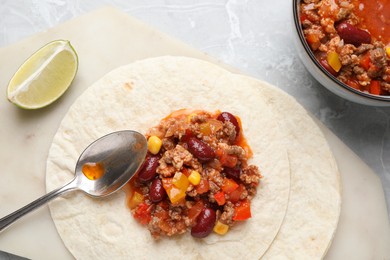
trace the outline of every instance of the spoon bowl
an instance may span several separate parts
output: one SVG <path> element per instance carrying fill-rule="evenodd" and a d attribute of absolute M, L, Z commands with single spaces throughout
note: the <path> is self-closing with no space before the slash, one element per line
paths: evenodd
<path fill-rule="evenodd" d="M 137 132 L 129 130 L 125 130 L 108 134 L 98 139 L 89 145 L 81 154 L 76 164 L 75 171 L 75 175 L 74 179 L 62 187 L 50 192 L 20 209 L 0 219 L 0 232 L 21 217 L 51 200 L 60 195 L 73 190 L 80 190 L 93 197 L 105 197 L 115 192 L 125 185 L 134 175 L 143 163 L 147 152 L 147 142 L 145 137 L 141 134 Z M 98 165 L 101 172 L 101 177 L 94 179 L 88 178 L 83 170 L 83 166 L 88 164 Z"/>
<path fill-rule="evenodd" d="M 104 197 L 116 191 L 129 181 L 144 161 L 147 150 L 146 140 L 144 136 L 134 131 L 122 131 L 109 134 L 100 138 L 88 146 L 81 155 L 76 165 L 75 172 L 75 181 L 78 183 L 76 187 L 93 197 Z M 99 163 L 103 166 L 104 172 L 103 176 L 95 180 L 91 180 L 86 177 L 81 168 L 87 163 Z"/>

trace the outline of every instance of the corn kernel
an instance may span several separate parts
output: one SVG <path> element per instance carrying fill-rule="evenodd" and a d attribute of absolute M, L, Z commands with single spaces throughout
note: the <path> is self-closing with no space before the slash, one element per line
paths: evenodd
<path fill-rule="evenodd" d="M 148 140 L 148 144 L 147 144 L 149 152 L 153 154 L 157 154 L 159 152 L 162 145 L 162 142 L 160 138 L 156 136 L 150 136 Z"/>
<path fill-rule="evenodd" d="M 229 226 L 220 222 L 221 221 L 217 221 L 217 222 L 214 227 L 213 230 L 216 233 L 220 235 L 222 235 L 226 234 L 229 228 Z"/>
<path fill-rule="evenodd" d="M 194 185 L 198 185 L 200 182 L 201 176 L 198 171 L 193 170 L 188 177 L 189 182 Z"/>
<path fill-rule="evenodd" d="M 388 57 L 390 58 L 390 46 L 386 46 L 388 47 L 385 47 L 385 50 Z"/>

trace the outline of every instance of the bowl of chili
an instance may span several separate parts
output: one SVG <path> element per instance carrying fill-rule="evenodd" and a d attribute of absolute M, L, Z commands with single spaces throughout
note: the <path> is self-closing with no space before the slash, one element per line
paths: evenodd
<path fill-rule="evenodd" d="M 379 106 L 390 106 L 390 0 L 293 0 L 293 20 L 296 33 L 295 42 L 300 57 L 306 68 L 321 84 L 334 93 L 351 101 L 366 105 Z"/>

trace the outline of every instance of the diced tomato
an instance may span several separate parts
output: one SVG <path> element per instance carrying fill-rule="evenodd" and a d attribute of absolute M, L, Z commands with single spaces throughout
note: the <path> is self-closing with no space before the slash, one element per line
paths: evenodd
<path fill-rule="evenodd" d="M 186 142 L 192 137 L 193 137 L 194 134 L 193 133 L 190 129 L 186 129 L 185 134 L 180 140 L 182 141 L 180 142 Z"/>
<path fill-rule="evenodd" d="M 187 178 L 190 174 L 191 173 L 187 168 L 183 167 L 181 171 Z"/>
<path fill-rule="evenodd" d="M 316 50 L 320 47 L 321 43 L 320 40 L 319 35 L 315 34 L 307 34 L 306 37 L 306 39 L 312 50 Z"/>
<path fill-rule="evenodd" d="M 241 183 L 238 188 L 229 194 L 228 200 L 234 203 L 239 201 L 242 194 L 245 190 L 245 188 Z"/>
<path fill-rule="evenodd" d="M 376 95 L 380 95 L 381 93 L 381 91 L 380 82 L 376 80 L 372 80 L 369 87 L 369 93 Z"/>
<path fill-rule="evenodd" d="M 361 67 L 367 71 L 370 68 L 371 60 L 369 52 L 368 52 L 361 57 L 363 58 L 361 58 L 359 63 Z"/>
<path fill-rule="evenodd" d="M 142 202 L 144 203 L 139 204 L 137 208 L 134 213 L 134 218 L 138 220 L 141 224 L 145 224 L 144 225 L 149 223 L 151 219 L 151 210 L 150 205 L 146 204 L 148 203 Z"/>
<path fill-rule="evenodd" d="M 220 159 L 220 161 L 222 165 L 227 167 L 234 168 L 236 165 L 238 161 L 238 159 L 237 157 L 232 155 L 224 154 Z"/>
<path fill-rule="evenodd" d="M 226 178 L 223 180 L 222 191 L 228 194 L 232 193 L 235 190 L 240 186 L 233 180 L 228 178 Z"/>
<path fill-rule="evenodd" d="M 189 218 L 191 222 L 195 221 L 198 216 L 204 207 L 204 204 L 202 200 L 198 200 L 188 211 L 188 218 Z"/>
<path fill-rule="evenodd" d="M 165 220 L 169 218 L 169 215 L 168 210 L 158 210 L 160 211 L 156 211 L 154 214 L 154 216 L 162 220 Z"/>
<path fill-rule="evenodd" d="M 225 204 L 226 200 L 225 199 L 225 193 L 222 191 L 219 192 L 215 194 L 214 193 L 214 197 L 216 201 L 220 206 Z"/>
<path fill-rule="evenodd" d="M 251 217 L 250 202 L 246 200 L 238 204 L 235 208 L 235 212 L 232 220 L 239 221 L 245 220 Z"/>
<path fill-rule="evenodd" d="M 360 85 L 357 81 L 352 79 L 348 79 L 345 83 L 349 86 L 355 89 L 360 90 Z"/>
<path fill-rule="evenodd" d="M 306 14 L 302 13 L 301 13 L 299 18 L 301 22 L 301 23 L 308 19 L 308 16 Z"/>
<path fill-rule="evenodd" d="M 224 151 L 223 149 L 219 148 L 217 148 L 216 152 L 215 152 L 217 157 L 219 158 L 223 156 L 225 152 Z"/>
<path fill-rule="evenodd" d="M 201 179 L 199 184 L 196 186 L 196 190 L 198 194 L 202 194 L 208 191 L 209 191 L 210 185 L 209 187 L 209 183 L 207 179 Z"/>
<path fill-rule="evenodd" d="M 223 149 L 217 149 L 216 154 L 216 155 L 220 162 L 222 166 L 225 166 L 230 168 L 234 168 L 236 165 L 238 161 L 238 159 L 236 156 L 227 154 L 226 153 Z"/>

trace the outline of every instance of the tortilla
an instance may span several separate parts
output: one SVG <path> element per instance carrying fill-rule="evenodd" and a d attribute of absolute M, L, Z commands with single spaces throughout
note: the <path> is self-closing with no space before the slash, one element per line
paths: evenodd
<path fill-rule="evenodd" d="M 336 162 L 326 141 L 320 129 L 303 107 L 298 104 L 294 99 L 272 85 L 248 77 L 235 75 L 235 79 L 245 84 L 258 84 L 268 105 L 274 112 L 274 116 L 283 130 L 284 135 L 283 139 L 287 148 L 290 165 L 291 177 L 291 187 L 289 204 L 284 222 L 275 240 L 265 254 L 262 259 L 320 259 L 324 257 L 331 244 L 338 222 L 341 209 L 341 181 Z"/>
<path fill-rule="evenodd" d="M 173 111 L 183 108 L 200 109 L 212 112 L 218 110 L 231 112 L 241 118 L 244 133 L 254 155 L 249 163 L 258 165 L 263 176 L 258 192 L 252 202 L 252 218 L 235 226 L 224 236 L 213 234 L 204 239 L 196 239 L 187 234 L 155 242 L 146 227 L 142 226 L 134 220 L 125 204 L 125 193 L 121 191 L 106 199 L 93 199 L 80 192 L 71 193 L 50 203 L 50 210 L 57 229 L 66 246 L 77 259 L 179 259 L 212 259 L 231 258 L 258 259 L 265 253 L 275 239 L 283 222 L 287 208 L 290 189 L 290 169 L 287 149 L 284 143 L 284 136 L 257 83 L 244 84 L 234 79 L 234 75 L 218 67 L 203 61 L 181 57 L 161 57 L 139 61 L 112 71 L 85 91 L 74 103 L 64 118 L 54 138 L 49 153 L 46 172 L 47 192 L 55 189 L 71 179 L 78 156 L 88 144 L 101 136 L 113 131 L 128 129 L 136 130 L 142 133 Z"/>

